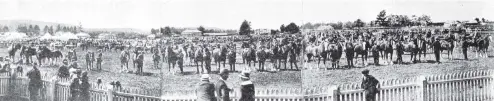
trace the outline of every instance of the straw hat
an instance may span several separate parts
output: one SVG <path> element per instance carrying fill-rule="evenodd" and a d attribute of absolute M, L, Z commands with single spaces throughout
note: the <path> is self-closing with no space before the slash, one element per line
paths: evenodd
<path fill-rule="evenodd" d="M 208 74 L 205 74 L 201 75 L 201 81 L 209 81 L 210 75 Z"/>
<path fill-rule="evenodd" d="M 242 71 L 241 75 L 240 76 L 239 74 L 240 78 L 246 79 L 250 79 L 250 72 L 246 71 Z"/>

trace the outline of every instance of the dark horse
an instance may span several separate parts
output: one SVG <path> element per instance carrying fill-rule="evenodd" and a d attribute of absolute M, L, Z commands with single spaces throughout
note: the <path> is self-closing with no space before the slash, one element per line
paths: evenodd
<path fill-rule="evenodd" d="M 166 53 L 167 51 L 167 56 L 168 60 L 167 58 L 168 62 L 167 60 L 168 63 L 169 71 L 171 71 L 171 69 L 175 67 L 176 62 L 177 58 L 177 56 L 173 49 L 174 48 L 170 46 L 168 47 Z"/>
<path fill-rule="evenodd" d="M 195 56 L 194 59 L 195 65 L 196 63 L 197 74 L 202 73 L 204 72 L 203 63 L 204 65 L 203 57 L 204 53 L 202 47 L 198 46 L 200 47 L 192 48 L 192 50 L 193 48 L 195 52 L 194 55 Z M 201 68 L 201 71 L 199 71 L 199 68 Z M 200 66 L 199 64 L 200 62 Z"/>
<path fill-rule="evenodd" d="M 12 44 L 10 48 L 9 46 L 9 52 L 8 50 L 9 56 L 13 62 L 14 60 L 15 62 L 15 55 L 18 49 L 19 50 L 22 46 L 19 44 L 14 44 L 16 45 Z"/>
<path fill-rule="evenodd" d="M 242 55 L 243 63 L 247 63 L 249 67 L 251 66 L 251 62 L 253 62 L 253 66 L 255 66 L 255 60 L 256 58 L 255 49 L 251 47 L 249 48 L 244 48 L 243 51 Z"/>
<path fill-rule="evenodd" d="M 36 55 L 36 49 L 31 47 L 26 46 L 22 46 L 24 47 L 21 49 L 21 56 L 24 56 L 26 60 L 25 64 L 26 63 L 31 63 L 33 62 L 32 57 L 32 56 Z"/>
<path fill-rule="evenodd" d="M 37 57 L 39 65 L 42 65 L 42 62 L 46 61 L 50 61 L 51 59 L 52 63 L 50 64 L 52 64 L 57 61 L 63 57 L 62 52 L 61 52 L 57 50 L 58 51 L 53 51 L 49 49 L 45 46 L 40 46 L 38 49 Z"/>
<path fill-rule="evenodd" d="M 218 67 L 218 72 L 221 66 L 221 62 L 223 62 L 223 67 L 225 67 L 226 63 L 226 58 L 228 51 L 226 48 L 227 47 L 221 46 L 217 45 L 219 46 L 217 47 L 213 50 L 213 56 L 215 63 Z"/>
<path fill-rule="evenodd" d="M 343 47 L 342 47 L 341 43 L 336 43 L 334 44 L 330 44 L 328 48 L 329 48 L 329 51 L 332 63 L 332 68 L 339 68 L 340 64 L 339 63 L 342 56 L 343 51 Z"/>
<path fill-rule="evenodd" d="M 474 40 L 470 40 L 466 42 L 469 47 L 473 47 L 477 49 L 476 52 L 477 58 L 480 53 L 481 58 L 482 57 L 484 56 L 481 54 L 484 54 L 486 58 L 487 56 L 487 54 L 486 53 L 489 46 L 490 38 L 489 38 L 490 36 L 482 38 L 480 37 L 474 38 Z"/>
<path fill-rule="evenodd" d="M 348 68 L 354 67 L 354 63 L 353 60 L 355 53 L 354 55 L 355 51 L 354 53 L 354 47 L 352 43 L 350 42 L 346 42 L 345 47 L 345 53 L 346 53 L 345 55 L 347 60 Z"/>
<path fill-rule="evenodd" d="M 363 67 L 364 66 L 368 65 L 367 64 L 368 55 L 368 51 L 371 47 L 370 43 L 367 41 L 365 41 L 361 43 L 356 43 L 355 47 L 354 48 L 355 58 L 358 58 L 359 54 L 361 56 L 362 60 Z"/>
<path fill-rule="evenodd" d="M 392 59 L 393 55 L 392 57 L 393 53 L 393 41 L 391 40 L 383 40 L 379 42 L 378 45 L 378 49 L 385 63 L 389 62 L 389 64 L 390 64 L 394 63 L 392 61 L 393 57 Z"/>

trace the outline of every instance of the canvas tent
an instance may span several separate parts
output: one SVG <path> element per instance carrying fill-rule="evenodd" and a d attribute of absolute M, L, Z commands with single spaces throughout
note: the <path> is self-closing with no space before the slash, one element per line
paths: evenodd
<path fill-rule="evenodd" d="M 90 38 L 90 35 L 87 33 L 80 32 L 82 33 L 78 33 L 75 35 L 79 38 L 83 38 L 82 39 L 86 38 Z"/>
<path fill-rule="evenodd" d="M 68 32 L 56 32 L 54 36 L 52 37 L 53 39 L 62 40 L 79 39 L 78 38 L 75 34 Z"/>
<path fill-rule="evenodd" d="M 49 39 L 52 39 L 53 37 L 50 33 L 46 33 L 41 37 L 39 38 L 43 40 Z"/>
<path fill-rule="evenodd" d="M 2 36 L 1 34 L 1 39 L 4 40 L 13 40 L 20 39 L 28 37 L 26 34 L 27 33 L 12 32 L 8 32 L 4 33 Z"/>

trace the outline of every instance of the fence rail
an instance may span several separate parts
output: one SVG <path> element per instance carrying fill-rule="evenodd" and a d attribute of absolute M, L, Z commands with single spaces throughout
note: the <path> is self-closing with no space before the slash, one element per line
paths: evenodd
<path fill-rule="evenodd" d="M 384 80 L 379 83 L 380 87 L 379 91 L 376 96 L 377 101 L 479 101 L 494 100 L 494 93 L 491 92 L 494 90 L 494 71 L 491 70 L 487 71 L 477 71 L 457 73 L 442 75 L 423 76 L 414 78 Z M 354 84 L 333 86 L 329 87 L 301 89 L 296 88 L 292 89 L 261 89 L 256 90 L 256 101 L 365 101 L 366 92 L 361 88 L 361 84 L 356 83 Z M 106 85 L 100 85 L 93 83 L 91 85 L 89 101 L 196 101 L 196 96 L 194 91 L 184 91 L 164 92 L 160 95 L 159 91 L 142 90 L 129 88 L 123 89 L 114 89 Z M 70 99 L 69 79 L 65 79 L 55 78 L 46 74 L 42 77 L 43 80 L 39 98 L 42 101 L 66 101 Z M 0 97 L 6 97 L 18 99 L 29 99 L 28 86 L 28 79 L 18 74 L 6 74 L 4 73 L 0 75 Z M 240 90 L 236 89 L 237 92 L 230 92 L 232 101 L 238 101 Z"/>

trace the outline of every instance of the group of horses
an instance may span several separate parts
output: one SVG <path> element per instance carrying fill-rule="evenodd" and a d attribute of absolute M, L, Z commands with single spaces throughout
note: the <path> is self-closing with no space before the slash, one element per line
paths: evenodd
<path fill-rule="evenodd" d="M 25 63 L 33 63 L 33 61 L 32 57 L 35 56 L 36 56 L 38 64 L 41 65 L 44 63 L 49 62 L 51 63 L 49 64 L 53 64 L 53 62 L 56 62 L 63 58 L 63 56 L 62 52 L 58 50 L 54 50 L 50 49 L 46 46 L 39 46 L 36 48 L 32 47 L 32 46 L 17 44 L 12 44 L 9 48 L 8 50 L 9 58 L 11 58 L 11 61 Z M 16 54 L 19 53 L 19 60 L 16 60 Z"/>
<path fill-rule="evenodd" d="M 318 66 L 323 60 L 323 64 L 326 64 L 326 60 L 330 58 L 332 61 L 332 68 L 339 68 L 339 61 L 342 57 L 343 52 L 345 52 L 346 60 L 347 58 L 348 67 L 354 67 L 354 59 L 356 59 L 360 56 L 363 66 L 368 65 L 367 61 L 369 56 L 377 56 L 384 61 L 385 64 L 393 64 L 393 56 L 396 51 L 396 55 L 404 55 L 405 52 L 409 53 L 410 57 L 410 62 L 416 63 L 417 61 L 421 61 L 421 58 L 427 56 L 426 54 L 436 48 L 441 54 L 443 51 L 447 51 L 448 58 L 452 59 L 455 48 L 460 42 L 462 46 L 469 48 L 473 48 L 473 50 L 482 56 L 487 56 L 486 53 L 491 39 L 489 35 L 479 36 L 472 38 L 464 37 L 460 37 L 450 34 L 445 37 L 441 38 L 441 36 L 431 37 L 424 37 L 420 35 L 414 36 L 408 36 L 402 37 L 398 36 L 377 38 L 376 37 L 368 38 L 364 38 L 358 41 L 348 40 L 328 41 L 328 39 L 323 38 L 324 41 L 318 41 L 309 43 L 306 49 L 307 62 L 311 61 L 313 56 L 314 57 L 318 58 Z M 397 59 L 397 63 L 403 63 L 401 59 Z M 434 42 L 438 43 L 435 47 Z"/>

